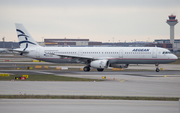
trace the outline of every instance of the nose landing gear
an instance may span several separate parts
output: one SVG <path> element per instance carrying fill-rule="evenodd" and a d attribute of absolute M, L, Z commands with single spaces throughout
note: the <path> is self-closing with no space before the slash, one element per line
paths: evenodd
<path fill-rule="evenodd" d="M 159 68 L 156 68 L 156 72 L 159 72 L 160 71 Z"/>
<path fill-rule="evenodd" d="M 156 68 L 156 72 L 159 72 L 161 70 L 158 68 L 159 64 L 157 64 L 159 63 L 155 64 Z"/>

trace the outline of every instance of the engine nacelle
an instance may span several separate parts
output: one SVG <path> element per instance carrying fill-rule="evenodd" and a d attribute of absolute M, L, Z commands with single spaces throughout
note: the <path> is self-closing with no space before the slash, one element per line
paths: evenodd
<path fill-rule="evenodd" d="M 103 69 L 108 67 L 108 60 L 94 60 L 96 61 L 92 61 L 90 64 L 91 67 L 96 68 L 103 68 Z"/>
<path fill-rule="evenodd" d="M 129 64 L 111 64 L 110 67 L 119 68 L 128 68 Z"/>

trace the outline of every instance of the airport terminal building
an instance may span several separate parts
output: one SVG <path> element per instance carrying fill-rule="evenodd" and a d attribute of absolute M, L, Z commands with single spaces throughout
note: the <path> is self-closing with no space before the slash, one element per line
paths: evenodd
<path fill-rule="evenodd" d="M 19 48 L 19 42 L 10 42 L 0 41 L 0 48 Z"/>
<path fill-rule="evenodd" d="M 88 40 L 90 39 L 69 39 L 63 38 L 65 39 L 44 39 L 45 46 L 52 46 L 61 47 L 74 46 L 78 46 L 76 47 L 81 46 L 101 46 L 102 44 L 102 42 L 90 41 Z"/>
<path fill-rule="evenodd" d="M 180 51 L 180 39 L 175 39 L 174 41 L 174 45 L 170 43 L 170 39 L 157 39 L 156 41 L 155 39 L 153 44 L 155 45 L 159 45 L 156 47 L 159 47 L 166 48 L 172 51 L 172 50 L 176 51 Z M 162 46 L 159 46 L 160 45 Z"/>

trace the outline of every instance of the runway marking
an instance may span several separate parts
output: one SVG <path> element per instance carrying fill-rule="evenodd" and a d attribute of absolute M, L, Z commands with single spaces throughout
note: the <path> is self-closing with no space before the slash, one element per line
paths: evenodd
<path fill-rule="evenodd" d="M 163 77 L 161 76 L 156 76 L 150 75 L 140 74 L 136 73 L 138 74 L 134 73 L 129 73 L 127 74 L 122 74 L 125 75 L 135 76 L 144 77 Z"/>
<path fill-rule="evenodd" d="M 176 78 L 180 77 L 180 76 L 179 74 L 175 74 L 171 75 L 166 75 L 163 77 L 176 77 Z M 175 76 L 175 75 L 179 75 L 179 76 Z"/>
<path fill-rule="evenodd" d="M 54 73 L 45 72 L 39 71 L 33 71 L 36 73 L 49 74 L 53 74 L 54 76 Z"/>
<path fill-rule="evenodd" d="M 125 82 L 126 80 L 119 79 L 115 79 L 121 82 Z"/>

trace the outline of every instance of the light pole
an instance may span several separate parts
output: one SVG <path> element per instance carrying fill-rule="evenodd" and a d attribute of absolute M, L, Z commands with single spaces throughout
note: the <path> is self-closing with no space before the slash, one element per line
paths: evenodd
<path fill-rule="evenodd" d="M 45 37 L 42 37 L 42 43 L 44 38 Z"/>
<path fill-rule="evenodd" d="M 3 49 L 4 47 L 4 43 L 5 37 L 2 38 L 3 42 Z"/>

